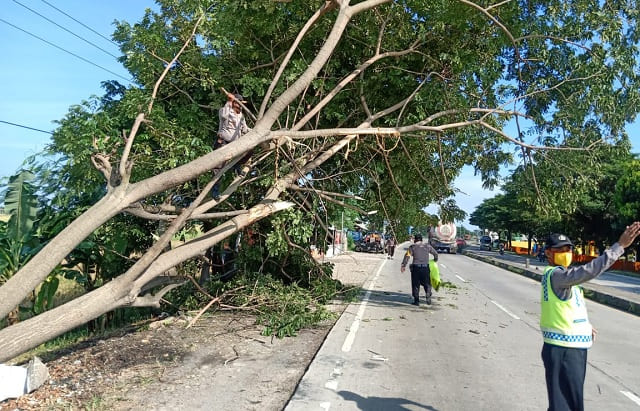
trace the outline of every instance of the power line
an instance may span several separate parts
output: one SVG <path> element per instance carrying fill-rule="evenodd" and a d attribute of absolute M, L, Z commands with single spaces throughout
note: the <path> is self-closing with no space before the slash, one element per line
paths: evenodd
<path fill-rule="evenodd" d="M 47 131 L 31 127 L 19 124 L 6 121 L 0 120 L 0 123 L 4 123 L 10 125 L 23 128 L 32 130 L 48 134 L 52 135 L 54 133 L 50 131 Z"/>
<path fill-rule="evenodd" d="M 88 40 L 87 40 L 75 33 L 59 24 L 45 16 L 32 9 L 16 0 L 13 0 L 13 2 L 19 5 L 37 15 L 53 24 L 85 42 L 100 50 L 118 60 L 118 56 L 117 56 Z"/>
<path fill-rule="evenodd" d="M 2 22 L 21 31 L 46 43 L 75 57 L 92 65 L 112 74 L 126 81 L 132 82 L 132 80 L 124 77 L 114 72 L 91 61 L 50 42 L 26 30 L 12 24 L 1 18 L 0 17 L 0 22 Z"/>
<path fill-rule="evenodd" d="M 45 0 L 40 0 L 44 3 L 48 5 L 57 11 L 66 16 L 72 20 L 86 28 L 104 39 L 119 47 L 119 45 L 112 40 L 106 37 L 100 33 L 83 23 L 51 4 Z"/>

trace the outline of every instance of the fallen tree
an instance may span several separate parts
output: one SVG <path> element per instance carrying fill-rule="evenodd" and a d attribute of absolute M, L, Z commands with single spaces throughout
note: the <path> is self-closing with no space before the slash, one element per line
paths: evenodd
<path fill-rule="evenodd" d="M 120 213 L 171 222 L 153 245 L 124 273 L 85 296 L 0 331 L 1 362 L 118 307 L 157 305 L 164 294 L 185 280 L 170 270 L 261 219 L 297 203 L 312 213 L 318 212 L 298 196 L 301 189 L 317 195 L 325 211 L 343 195 L 360 197 L 382 209 L 385 218 L 410 225 L 427 204 L 442 201 L 455 193 L 451 182 L 465 164 L 474 166 L 489 186 L 495 184 L 499 167 L 511 158 L 508 146 L 518 147 L 525 163 L 531 150 L 579 150 L 587 158 L 602 145 L 625 139 L 622 124 L 636 108 L 631 101 L 617 101 L 621 87 L 607 88 L 613 76 L 629 97 L 636 81 L 621 34 L 602 46 L 586 34 L 578 34 L 565 23 L 562 9 L 573 4 L 594 32 L 605 32 L 627 16 L 624 3 L 605 21 L 595 21 L 591 11 L 578 7 L 582 2 L 503 3 L 489 7 L 464 0 L 450 4 L 381 0 L 277 3 L 266 1 L 218 1 L 207 6 L 163 2 L 160 14 L 151 14 L 136 28 L 122 25 L 118 31 L 127 66 L 142 87 L 122 92 L 121 100 L 104 103 L 130 127 L 121 139 L 113 137 L 113 128 L 96 132 L 93 125 L 81 134 L 92 140 L 93 150 L 74 141 L 66 155 L 91 152 L 91 162 L 107 182 L 104 196 L 50 240 L 46 246 L 0 288 L 0 319 L 7 315 L 54 270 L 81 241 Z M 175 139 L 209 140 L 217 122 L 210 109 L 211 92 L 225 79 L 250 96 L 263 96 L 251 131 L 238 140 L 207 153 L 194 153 L 186 162 L 171 145 Z M 240 157 L 253 150 L 257 176 L 234 176 L 219 200 L 208 200 L 209 190 Z M 167 248 L 176 233 L 194 220 L 228 218 L 179 247 Z M 503 129 L 508 119 L 525 120 L 538 139 L 527 143 L 522 128 L 513 137 Z M 63 123 L 56 145 L 62 148 L 79 115 Z M 210 211 L 231 203 L 236 215 Z M 173 159 L 168 165 L 165 156 L 151 156 L 163 146 Z M 601 65 L 615 52 L 617 65 Z M 584 138 L 568 141 L 565 136 L 583 134 Z M 223 170 L 212 177 L 210 172 L 219 167 Z M 109 124 L 97 115 L 97 124 Z M 598 118 L 597 128 L 587 120 Z"/>

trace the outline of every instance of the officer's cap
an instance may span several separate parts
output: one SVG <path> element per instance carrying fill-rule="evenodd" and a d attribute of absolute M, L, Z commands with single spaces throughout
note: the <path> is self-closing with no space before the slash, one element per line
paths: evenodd
<path fill-rule="evenodd" d="M 568 245 L 573 247 L 573 243 L 571 241 L 566 235 L 556 233 L 550 234 L 546 241 L 546 248 L 559 248 Z"/>

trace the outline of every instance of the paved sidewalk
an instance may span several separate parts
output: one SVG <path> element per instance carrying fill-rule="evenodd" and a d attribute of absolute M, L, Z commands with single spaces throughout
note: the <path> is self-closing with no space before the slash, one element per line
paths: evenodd
<path fill-rule="evenodd" d="M 636 276 L 628 277 L 629 284 L 619 283 L 614 285 L 612 281 L 598 281 L 608 273 L 613 274 L 624 275 L 624 273 L 612 270 L 603 274 L 595 280 L 582 284 L 584 291 L 585 297 L 595 301 L 632 314 L 640 316 L 640 281 Z M 462 252 L 468 256 L 500 267 L 524 276 L 540 281 L 546 262 L 539 262 L 536 258 L 532 258 L 511 253 L 507 253 L 500 255 L 496 252 L 485 252 L 467 249 Z"/>

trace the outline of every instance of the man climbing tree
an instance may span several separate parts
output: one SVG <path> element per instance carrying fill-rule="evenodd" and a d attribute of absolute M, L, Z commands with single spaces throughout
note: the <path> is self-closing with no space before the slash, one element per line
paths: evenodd
<path fill-rule="evenodd" d="M 227 93 L 227 101 L 223 107 L 219 110 L 219 127 L 216 140 L 214 144 L 214 149 L 234 141 L 251 130 L 247 125 L 243 114 L 241 104 L 246 103 L 240 94 Z M 234 166 L 234 171 L 242 176 L 246 175 L 247 171 L 242 171 L 242 167 L 250 158 L 253 150 L 249 150 Z M 217 181 L 212 188 L 212 195 L 217 201 L 220 197 L 219 192 L 219 184 Z M 213 169 L 216 175 L 222 167 L 217 167 Z"/>

